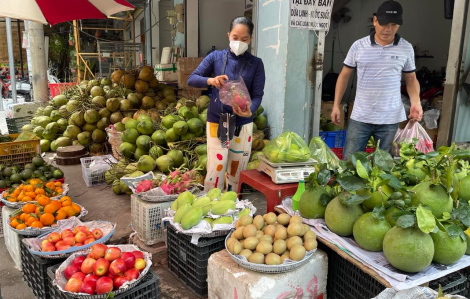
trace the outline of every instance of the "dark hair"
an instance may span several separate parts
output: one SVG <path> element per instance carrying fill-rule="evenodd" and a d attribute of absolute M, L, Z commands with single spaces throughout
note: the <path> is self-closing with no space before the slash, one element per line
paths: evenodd
<path fill-rule="evenodd" d="M 234 26 L 241 24 L 246 26 L 248 27 L 250 36 L 252 36 L 253 35 L 254 25 L 251 19 L 243 16 L 241 16 L 233 19 L 230 24 L 230 28 L 229 32 L 231 32 Z"/>

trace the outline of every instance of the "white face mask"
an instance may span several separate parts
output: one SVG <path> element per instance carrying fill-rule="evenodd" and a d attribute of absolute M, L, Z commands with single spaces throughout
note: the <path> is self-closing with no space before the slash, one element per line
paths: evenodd
<path fill-rule="evenodd" d="M 246 52 L 248 48 L 248 44 L 240 41 L 230 41 L 230 48 L 235 55 L 237 56 L 241 55 Z"/>

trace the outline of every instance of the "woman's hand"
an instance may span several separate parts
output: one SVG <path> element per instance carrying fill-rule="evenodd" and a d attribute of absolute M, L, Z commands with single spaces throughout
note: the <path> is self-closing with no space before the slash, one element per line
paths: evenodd
<path fill-rule="evenodd" d="M 214 78 L 210 78 L 207 80 L 207 84 L 213 86 L 214 86 L 219 89 L 222 85 L 224 85 L 226 80 L 228 81 L 229 79 L 227 75 L 222 75 Z"/>
<path fill-rule="evenodd" d="M 247 106 L 247 110 L 246 111 L 242 111 L 239 106 L 233 106 L 233 112 L 237 115 L 241 117 L 248 118 L 252 116 L 252 114 L 251 110 L 249 106 Z"/>

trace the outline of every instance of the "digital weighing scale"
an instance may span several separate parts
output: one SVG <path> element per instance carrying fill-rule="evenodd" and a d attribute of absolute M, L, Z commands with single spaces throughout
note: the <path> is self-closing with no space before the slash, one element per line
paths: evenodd
<path fill-rule="evenodd" d="M 272 181 L 277 184 L 296 183 L 309 177 L 311 173 L 315 172 L 315 168 L 311 166 L 317 163 L 314 159 L 310 159 L 306 162 L 290 163 L 273 163 L 266 159 L 265 156 L 259 156 L 259 164 L 257 170 L 266 174 L 271 177 Z"/>

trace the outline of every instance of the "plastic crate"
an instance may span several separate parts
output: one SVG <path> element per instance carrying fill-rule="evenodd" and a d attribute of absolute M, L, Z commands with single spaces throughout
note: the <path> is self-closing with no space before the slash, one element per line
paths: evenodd
<path fill-rule="evenodd" d="M 25 116 L 27 117 L 10 118 L 6 118 L 6 121 L 9 134 L 21 133 L 21 128 L 25 125 L 27 125 L 31 123 L 32 116 Z"/>
<path fill-rule="evenodd" d="M 126 292 L 121 294 L 114 297 L 114 299 L 157 299 L 161 297 L 160 295 L 159 278 L 151 269 L 138 285 Z M 47 273 L 51 297 L 51 299 L 73 299 L 69 296 L 60 291 L 53 283 L 55 272 L 60 265 L 55 265 L 47 269 Z"/>
<path fill-rule="evenodd" d="M 336 154 L 339 159 L 343 160 L 343 149 L 342 147 L 340 148 L 331 148 L 331 150 L 334 151 L 332 152 Z"/>
<path fill-rule="evenodd" d="M 225 237 L 211 238 L 200 238 L 197 245 L 191 244 L 191 236 L 177 233 L 176 229 L 168 224 L 167 234 L 168 268 L 192 293 L 199 297 L 208 295 L 207 272 L 207 266 L 209 257 L 214 253 L 225 249 Z"/>
<path fill-rule="evenodd" d="M 438 291 L 440 284 L 444 294 L 449 295 L 459 295 L 468 298 L 467 277 L 460 272 L 455 272 L 436 280 L 429 282 L 429 288 Z"/>
<path fill-rule="evenodd" d="M 343 148 L 345 143 L 346 137 L 346 130 L 342 130 L 338 131 L 333 131 L 319 132 L 319 135 L 324 142 L 326 143 L 328 147 L 333 148 Z"/>
<path fill-rule="evenodd" d="M 10 255 L 14 262 L 16 269 L 22 271 L 22 264 L 21 255 L 20 242 L 19 235 L 15 232 L 9 228 L 9 215 L 15 211 L 15 209 L 4 206 L 2 208 L 2 225 L 5 245 Z"/>
<path fill-rule="evenodd" d="M 381 284 L 376 280 L 356 266 L 349 262 L 334 251 L 320 242 L 318 247 L 327 253 L 328 257 L 328 266 L 327 289 L 328 299 L 347 299 L 370 298 L 374 298 L 383 291 L 386 287 Z"/>
<path fill-rule="evenodd" d="M 21 165 L 23 166 L 31 162 L 32 159 L 37 155 L 41 153 L 40 144 L 40 139 L 35 140 L 21 141 L 17 141 L 0 143 L 0 164 L 13 165 Z M 9 134 L 13 139 L 17 138 L 19 134 Z"/>
<path fill-rule="evenodd" d="M 65 91 L 65 90 L 71 86 L 77 85 L 76 81 L 71 83 L 50 83 L 48 84 L 51 96 L 53 98 L 58 95 L 59 95 Z"/>
<path fill-rule="evenodd" d="M 138 238 L 147 245 L 152 245 L 165 240 L 164 230 L 166 226 L 162 220 L 165 216 L 165 210 L 170 207 L 172 202 L 154 203 L 148 202 L 141 200 L 136 195 L 131 195 L 131 214 L 133 230 L 137 232 Z"/>
<path fill-rule="evenodd" d="M 91 163 L 94 161 L 99 161 L 101 160 L 107 163 L 115 163 L 117 162 L 112 155 L 104 155 L 100 156 L 96 156 L 90 157 L 80 158 L 83 178 L 88 188 L 89 187 L 101 185 L 106 184 L 105 175 L 106 171 L 112 166 L 110 164 L 108 168 L 101 168 L 97 171 L 93 171 L 89 168 Z"/>
<path fill-rule="evenodd" d="M 52 298 L 50 292 L 50 285 L 48 279 L 47 273 L 47 269 L 52 266 L 60 264 L 66 259 L 43 259 L 37 256 L 32 255 L 21 241 L 22 237 L 20 238 L 21 258 L 23 268 L 23 279 L 26 283 L 32 290 L 34 294 L 37 298 L 46 299 Z"/>

